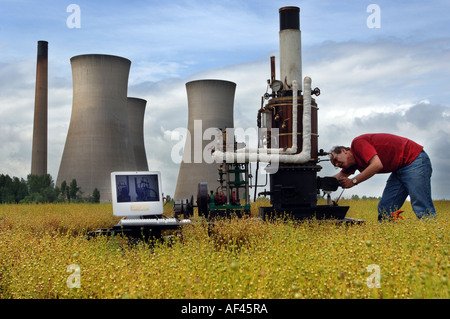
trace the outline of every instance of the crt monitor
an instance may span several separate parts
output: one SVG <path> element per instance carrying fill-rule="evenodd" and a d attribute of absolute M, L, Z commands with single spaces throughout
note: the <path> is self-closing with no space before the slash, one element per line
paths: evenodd
<path fill-rule="evenodd" d="M 161 176 L 159 171 L 151 171 L 133 172 L 129 172 L 112 172 L 111 175 L 112 199 L 113 203 L 113 215 L 118 216 L 135 216 L 158 215 L 163 215 L 163 202 L 161 190 Z"/>

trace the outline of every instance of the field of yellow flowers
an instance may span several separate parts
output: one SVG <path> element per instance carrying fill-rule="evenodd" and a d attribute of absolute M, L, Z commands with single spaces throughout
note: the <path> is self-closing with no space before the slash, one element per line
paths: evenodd
<path fill-rule="evenodd" d="M 438 219 L 424 222 L 417 220 L 408 201 L 404 206 L 404 220 L 393 223 L 377 223 L 376 200 L 341 200 L 340 205 L 351 207 L 347 216 L 366 220 L 363 225 L 348 226 L 329 223 L 280 221 L 264 222 L 253 218 L 222 220 L 211 228 L 201 223 L 185 226 L 171 242 L 150 244 L 139 242 L 130 244 L 121 236 L 86 239 L 86 232 L 115 225 L 120 218 L 113 216 L 111 204 L 62 204 L 0 205 L 0 299 L 31 298 L 80 298 L 84 299 L 123 298 L 212 298 L 254 298 L 258 299 L 325 298 L 445 298 L 450 298 L 449 270 L 450 201 L 435 201 Z M 268 205 L 264 200 L 252 203 L 252 215 L 256 217 L 259 206 Z"/>

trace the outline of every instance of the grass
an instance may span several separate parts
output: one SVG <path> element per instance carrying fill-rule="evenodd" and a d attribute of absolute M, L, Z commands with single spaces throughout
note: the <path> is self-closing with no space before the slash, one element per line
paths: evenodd
<path fill-rule="evenodd" d="M 87 231 L 113 226 L 120 218 L 112 216 L 112 206 L 107 204 L 0 205 L 0 298 L 92 298 L 96 299 L 111 298 L 251 298 L 359 298 L 439 298 L 446 299 L 450 298 L 449 269 L 450 201 L 435 201 L 438 219 L 424 222 L 417 220 L 408 202 L 402 207 L 404 220 L 394 223 L 377 223 L 376 200 L 341 200 L 339 204 L 351 206 L 346 216 L 366 220 L 365 224 L 352 227 L 311 222 L 301 223 L 275 221 L 270 223 L 248 218 L 242 219 L 221 220 L 211 229 L 200 223 L 187 226 L 182 229 L 182 241 L 179 236 L 169 245 L 165 243 L 128 245 L 126 240 L 120 237 L 109 238 L 103 237 L 86 240 Z M 73 270 L 67 268 L 75 264 L 79 269 L 80 288 L 68 288 L 74 277 Z M 267 201 L 260 200 L 252 204 L 252 216 L 257 215 L 258 207 L 268 205 Z M 379 273 L 380 288 L 369 288 L 368 283 L 374 283 Z M 173 211 L 167 206 L 165 214 L 169 216 Z"/>

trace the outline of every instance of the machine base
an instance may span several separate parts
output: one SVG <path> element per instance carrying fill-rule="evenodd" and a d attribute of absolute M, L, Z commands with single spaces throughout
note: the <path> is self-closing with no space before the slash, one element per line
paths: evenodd
<path fill-rule="evenodd" d="M 168 218 L 166 219 L 123 219 L 116 225 L 111 228 L 104 228 L 94 231 L 88 233 L 88 238 L 100 235 L 110 236 L 119 235 L 124 235 L 128 237 L 136 238 L 145 240 L 161 238 L 163 230 L 177 230 L 183 225 L 189 224 L 192 222 L 188 219 L 178 220 L 174 218 Z"/>
<path fill-rule="evenodd" d="M 312 219 L 320 221 L 339 221 L 347 223 L 353 223 L 358 224 L 364 222 L 364 221 L 356 219 L 350 218 L 345 217 L 346 214 L 350 206 L 337 206 L 319 205 L 313 208 L 307 207 L 288 208 L 281 210 L 277 210 L 272 207 L 259 207 L 259 213 L 261 220 L 268 220 L 276 218 L 291 218 L 297 220 L 310 220 Z"/>
<path fill-rule="evenodd" d="M 224 218 L 230 218 L 234 217 L 241 218 L 245 216 L 250 216 L 250 209 L 215 209 L 209 211 L 206 217 L 207 219 Z"/>

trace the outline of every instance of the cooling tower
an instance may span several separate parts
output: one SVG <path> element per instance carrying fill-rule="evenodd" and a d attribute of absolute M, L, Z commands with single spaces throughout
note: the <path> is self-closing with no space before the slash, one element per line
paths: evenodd
<path fill-rule="evenodd" d="M 111 171 L 119 171 L 136 170 L 136 165 L 133 148 L 129 136 L 129 128 L 127 106 L 127 92 L 128 78 L 131 61 L 121 57 L 106 55 L 90 54 L 76 56 L 71 58 L 73 85 L 73 100 L 72 111 L 68 133 L 57 180 L 59 186 L 63 180 L 69 183 L 75 178 L 85 197 L 91 194 L 95 188 L 99 189 L 102 203 L 111 201 L 110 175 Z"/>
<path fill-rule="evenodd" d="M 130 139 L 134 153 L 136 164 L 136 171 L 148 171 L 148 165 L 145 148 L 144 139 L 144 118 L 146 105 L 147 101 L 143 99 L 131 97 L 128 97 L 127 102 L 129 129 Z"/>
<path fill-rule="evenodd" d="M 186 140 L 183 157 L 180 167 L 174 198 L 175 199 L 190 199 L 192 195 L 196 198 L 198 183 L 207 181 L 209 190 L 214 190 L 220 185 L 217 181 L 219 177 L 218 172 L 218 164 L 214 162 L 208 165 L 203 156 L 203 150 L 213 140 L 203 140 L 202 136 L 206 129 L 211 128 L 218 128 L 222 129 L 234 127 L 233 114 L 234 97 L 236 84 L 232 82 L 220 80 L 198 80 L 186 83 L 186 87 L 188 100 L 188 131 L 191 135 Z M 198 131 L 201 123 L 201 132 Z"/>
<path fill-rule="evenodd" d="M 35 96 L 34 121 L 33 132 L 32 157 L 31 170 L 31 174 L 36 175 L 47 175 L 47 155 L 48 139 L 47 135 L 48 129 L 48 54 L 48 42 L 44 41 L 38 41 L 36 77 Z"/>

